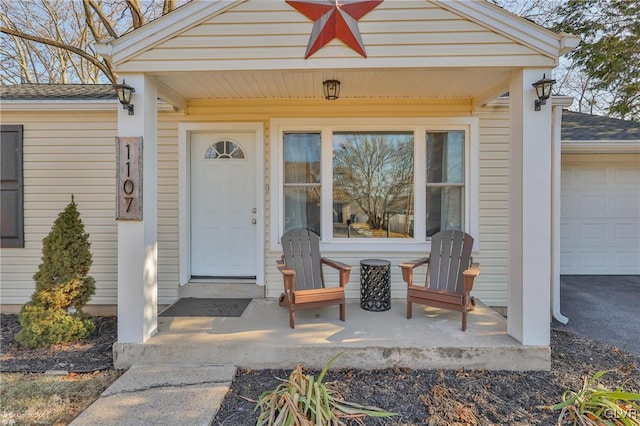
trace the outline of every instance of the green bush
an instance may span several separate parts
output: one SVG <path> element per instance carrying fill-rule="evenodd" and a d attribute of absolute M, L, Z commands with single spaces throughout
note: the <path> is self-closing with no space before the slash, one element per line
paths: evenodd
<path fill-rule="evenodd" d="M 36 284 L 36 289 L 29 302 L 24 305 L 18 317 L 22 328 L 15 339 L 22 344 L 31 348 L 45 346 L 77 340 L 87 337 L 94 330 L 94 325 L 90 318 L 83 312 L 83 308 L 95 292 L 95 281 L 88 273 L 92 263 L 89 236 L 85 231 L 77 206 L 72 195 L 72 202 L 58 215 L 48 236 L 43 239 L 42 262 L 33 277 Z"/>

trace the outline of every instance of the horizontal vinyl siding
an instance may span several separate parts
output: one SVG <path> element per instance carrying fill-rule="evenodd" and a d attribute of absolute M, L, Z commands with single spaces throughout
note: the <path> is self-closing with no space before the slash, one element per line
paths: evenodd
<path fill-rule="evenodd" d="M 479 253 L 474 256 L 474 260 L 480 263 L 481 273 L 474 288 L 474 295 L 490 306 L 507 306 L 508 284 L 508 210 L 509 148 L 509 113 L 507 108 L 486 107 L 479 110 L 476 114 L 480 119 L 479 172 Z"/>
<path fill-rule="evenodd" d="M 115 219 L 115 148 L 116 118 L 114 114 L 85 114 L 82 122 L 77 124 L 77 114 L 3 114 L 3 124 L 23 124 L 25 128 L 25 225 L 26 248 L 22 249 L 2 249 L 2 304 L 25 303 L 35 288 L 31 277 L 40 263 L 42 238 L 48 234 L 55 219 L 74 193 L 91 240 L 94 259 L 91 275 L 97 280 L 98 288 L 91 304 L 113 304 L 117 302 L 117 225 Z M 364 101 L 327 106 L 324 102 L 199 101 L 189 102 L 188 115 L 160 113 L 158 127 L 158 304 L 168 304 L 177 300 L 179 275 L 178 176 L 178 123 L 183 122 L 262 122 L 264 126 L 265 182 L 270 182 L 270 136 L 269 119 L 277 117 L 441 117 L 470 115 L 469 101 L 419 101 L 401 102 L 392 100 L 385 104 Z M 480 251 L 474 259 L 481 263 L 482 272 L 477 280 L 474 294 L 489 305 L 507 305 L 507 251 L 508 111 L 485 109 L 480 112 L 479 179 L 479 235 Z M 392 297 L 402 298 L 406 296 L 406 288 L 401 278 L 399 263 L 425 254 L 412 252 L 386 253 L 328 252 L 322 254 L 355 266 L 346 292 L 349 298 L 359 298 L 359 261 L 364 258 L 381 257 L 391 260 Z M 265 194 L 265 256 L 263 264 L 268 297 L 278 297 L 282 289 L 282 277 L 274 265 L 281 253 L 270 250 L 270 193 Z M 327 282 L 335 281 L 336 275 L 327 268 Z M 47 154 L 55 156 L 55 162 L 46 162 Z M 94 136 L 85 137 L 87 131 Z"/>
<path fill-rule="evenodd" d="M 151 48 L 119 66 L 121 71 L 133 71 L 142 69 L 169 70 L 169 68 L 209 70 L 226 69 L 271 69 L 321 67 L 335 67 L 335 59 L 343 60 L 341 67 L 362 67 L 361 56 L 336 38 L 305 61 L 304 57 L 314 22 L 282 1 L 251 1 L 240 5 Z M 426 1 L 418 2 L 384 2 L 359 20 L 358 25 L 364 43 L 369 65 L 378 67 L 391 60 L 395 67 L 420 66 L 506 66 L 510 65 L 553 66 L 553 60 L 504 36 Z"/>
<path fill-rule="evenodd" d="M 71 200 L 73 194 L 90 241 L 93 260 L 90 274 L 96 281 L 96 294 L 91 298 L 90 304 L 116 304 L 117 284 L 117 233 L 115 217 L 115 149 L 114 138 L 117 126 L 116 109 L 112 112 L 84 112 L 80 114 L 72 112 L 28 113 L 2 112 L 2 124 L 22 124 L 24 128 L 24 183 L 25 249 L 4 249 L 0 251 L 2 304 L 22 304 L 28 301 L 35 289 L 35 283 L 32 278 L 41 263 L 42 249 L 42 239 L 48 235 L 56 218 Z"/>

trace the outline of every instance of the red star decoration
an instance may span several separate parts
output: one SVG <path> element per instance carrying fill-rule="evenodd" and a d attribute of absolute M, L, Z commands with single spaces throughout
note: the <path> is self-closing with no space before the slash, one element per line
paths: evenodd
<path fill-rule="evenodd" d="M 305 55 L 305 60 L 336 37 L 364 57 L 367 57 L 359 31 L 357 21 L 381 3 L 384 0 L 357 0 L 353 1 L 307 0 L 289 0 L 285 2 L 315 22 Z"/>

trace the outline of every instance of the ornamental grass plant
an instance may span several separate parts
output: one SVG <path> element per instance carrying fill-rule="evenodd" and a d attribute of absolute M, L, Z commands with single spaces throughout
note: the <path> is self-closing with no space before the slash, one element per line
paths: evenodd
<path fill-rule="evenodd" d="M 557 425 L 571 424 L 575 426 L 640 426 L 640 393 L 622 391 L 623 385 L 614 390 L 608 389 L 597 381 L 609 371 L 599 371 L 590 378 L 585 377 L 583 387 L 578 392 L 569 390 L 564 393 L 561 402 L 551 406 L 544 406 L 538 407 L 547 410 L 560 411 Z"/>
<path fill-rule="evenodd" d="M 304 374 L 302 363 L 298 364 L 297 368 L 291 372 L 289 379 L 285 380 L 274 389 L 263 392 L 260 396 L 254 410 L 260 409 L 260 414 L 256 423 L 257 426 L 268 425 L 280 426 L 295 425 L 305 426 L 318 425 L 345 425 L 344 420 L 355 420 L 358 424 L 363 424 L 360 419 L 367 416 L 378 417 L 390 417 L 396 415 L 380 408 L 362 405 L 344 400 L 335 392 L 327 388 L 323 382 L 324 377 L 333 361 L 345 352 L 341 352 L 332 358 L 325 366 L 317 378 L 311 375 Z"/>

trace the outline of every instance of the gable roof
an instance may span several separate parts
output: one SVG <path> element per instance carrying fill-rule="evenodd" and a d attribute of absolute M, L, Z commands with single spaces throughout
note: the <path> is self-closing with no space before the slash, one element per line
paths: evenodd
<path fill-rule="evenodd" d="M 227 12 L 247 9 L 265 12 L 271 20 L 276 14 L 268 12 L 274 7 L 274 2 L 266 2 L 242 0 L 211 0 L 209 1 L 193 1 L 160 18 L 149 23 L 105 45 L 100 45 L 98 50 L 101 55 L 110 57 L 115 65 L 123 72 L 122 65 L 127 64 L 164 43 L 177 37 L 199 25 L 218 17 L 224 20 Z M 421 5 L 439 8 L 496 34 L 500 34 L 515 45 L 530 49 L 546 59 L 545 63 L 539 62 L 527 63 L 527 66 L 548 66 L 556 63 L 559 56 L 577 45 L 578 41 L 576 37 L 565 34 L 557 34 L 525 19 L 510 13 L 484 0 L 423 0 L 419 2 L 400 2 L 390 3 L 388 8 L 404 4 Z M 132 66 L 126 71 L 139 72 L 148 70 Z M 302 61 L 298 65 L 304 68 L 309 63 Z M 423 66 L 424 64 L 412 62 L 413 66 Z M 362 66 L 362 62 L 357 62 L 358 67 Z M 300 17 L 300 22 L 305 22 L 304 18 Z M 176 53 L 184 53 L 176 49 Z M 512 56 L 518 56 L 513 51 Z M 512 64 L 520 66 L 524 64 Z"/>

